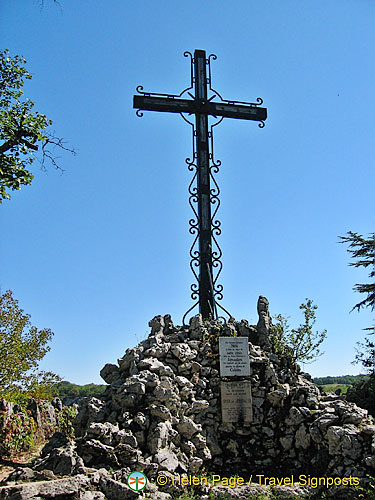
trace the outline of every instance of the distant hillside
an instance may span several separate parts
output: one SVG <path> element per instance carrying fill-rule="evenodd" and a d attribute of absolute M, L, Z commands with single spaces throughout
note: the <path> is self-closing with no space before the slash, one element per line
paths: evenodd
<path fill-rule="evenodd" d="M 352 376 L 354 375 L 333 376 L 317 377 L 313 379 L 313 381 L 316 385 L 321 386 L 331 384 L 342 384 L 351 385 L 355 382 L 361 380 L 365 380 L 369 378 L 369 376 L 367 375 L 362 374 L 358 375 Z"/>
<path fill-rule="evenodd" d="M 81 397 L 97 397 L 104 392 L 107 386 L 103 385 L 92 384 L 80 385 L 74 384 L 67 381 L 62 381 L 57 384 L 54 388 L 54 396 L 61 398 L 68 397 L 74 398 Z"/>
<path fill-rule="evenodd" d="M 91 384 L 81 385 L 70 383 L 68 380 L 57 383 L 54 389 L 54 395 L 60 398 L 69 397 L 73 398 L 82 397 L 99 397 L 105 390 L 108 385 Z M 333 385 L 351 385 L 356 381 L 368 379 L 368 375 L 344 375 L 342 376 L 333 376 L 317 377 L 313 379 L 314 383 L 319 386 L 333 386 L 328 388 L 327 387 L 328 392 L 334 391 L 337 388 Z"/>

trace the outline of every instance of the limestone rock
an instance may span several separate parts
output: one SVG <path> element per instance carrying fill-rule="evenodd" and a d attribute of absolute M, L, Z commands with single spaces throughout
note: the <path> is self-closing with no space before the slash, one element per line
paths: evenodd
<path fill-rule="evenodd" d="M 163 367 L 163 363 L 158 360 L 158 359 L 151 357 L 152 358 L 147 358 L 140 361 L 137 365 L 138 369 L 141 370 L 148 370 L 152 372 L 157 372 Z"/>
<path fill-rule="evenodd" d="M 149 325 L 151 328 L 151 335 L 155 335 L 162 334 L 165 326 L 164 316 L 158 315 L 153 318 L 153 319 L 149 321 Z"/>
<path fill-rule="evenodd" d="M 183 362 L 191 360 L 195 358 L 196 356 L 196 352 L 195 352 L 190 348 L 188 344 L 176 344 L 171 346 L 171 351 L 176 358 Z"/>
<path fill-rule="evenodd" d="M 113 364 L 107 363 L 102 369 L 100 372 L 100 375 L 107 384 L 110 384 L 119 378 L 120 374 L 119 368 L 118 366 Z"/>
<path fill-rule="evenodd" d="M 35 399 L 31 398 L 27 406 L 27 408 L 30 412 L 36 423 L 38 428 L 42 428 L 42 423 L 40 411 L 39 407 Z"/>
<path fill-rule="evenodd" d="M 269 313 L 269 301 L 264 296 L 259 296 L 257 307 L 259 318 L 257 326 L 258 334 L 258 342 L 260 346 L 268 350 L 270 349 L 269 334 L 272 323 L 271 317 Z"/>
<path fill-rule="evenodd" d="M 148 450 L 154 455 L 159 449 L 167 447 L 168 440 L 169 434 L 171 430 L 171 426 L 170 422 L 161 422 L 151 428 L 148 434 L 147 441 Z"/>
<path fill-rule="evenodd" d="M 154 457 L 155 462 L 159 465 L 161 470 L 167 470 L 170 472 L 174 472 L 179 465 L 179 461 L 174 452 L 168 448 L 163 448 L 158 450 Z"/>
<path fill-rule="evenodd" d="M 195 434 L 202 430 L 201 425 L 197 424 L 191 419 L 188 417 L 183 416 L 177 425 L 177 429 L 182 436 L 188 439 L 189 439 Z"/>
<path fill-rule="evenodd" d="M 111 500 L 122 500 L 135 499 L 139 497 L 139 493 L 133 491 L 125 484 L 108 477 L 101 477 L 99 485 L 101 490 L 105 495 L 106 499 Z"/>
<path fill-rule="evenodd" d="M 310 437 L 309 433 L 308 433 L 304 424 L 302 424 L 298 429 L 295 436 L 295 445 L 297 449 L 307 449 L 310 445 L 311 438 Z"/>
<path fill-rule="evenodd" d="M 343 455 L 349 457 L 353 459 L 358 459 L 361 453 L 361 445 L 358 439 L 359 431 L 355 426 L 349 424 L 342 427 L 332 426 L 328 429 L 327 434 L 328 441 L 329 447 L 329 453 L 332 455 Z"/>
<path fill-rule="evenodd" d="M 80 476 L 71 477 L 49 481 L 43 481 L 7 486 L 0 487 L 0 498 L 5 498 L 21 500 L 35 500 L 59 498 L 69 498 L 89 490 L 90 486 L 90 481 L 85 475 L 78 475 Z"/>

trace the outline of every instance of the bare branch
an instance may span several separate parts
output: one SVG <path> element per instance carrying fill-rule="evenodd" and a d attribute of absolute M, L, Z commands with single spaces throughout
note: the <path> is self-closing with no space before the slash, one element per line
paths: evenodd
<path fill-rule="evenodd" d="M 45 167 L 45 162 L 47 158 L 54 167 L 62 172 L 65 171 L 61 167 L 56 161 L 59 157 L 55 156 L 54 152 L 49 149 L 49 146 L 52 146 L 54 150 L 57 146 L 58 147 L 75 155 L 77 154 L 74 148 L 66 146 L 67 143 L 62 138 L 56 137 L 54 132 L 47 135 L 47 139 L 43 142 L 42 147 L 42 156 L 41 163 L 43 170 Z"/>

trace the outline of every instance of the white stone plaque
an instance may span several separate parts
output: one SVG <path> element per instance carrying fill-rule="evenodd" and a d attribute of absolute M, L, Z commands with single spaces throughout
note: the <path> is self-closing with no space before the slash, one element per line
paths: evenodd
<path fill-rule="evenodd" d="M 250 364 L 248 344 L 248 337 L 219 337 L 220 368 L 220 373 L 221 377 L 240 376 L 250 376 Z"/>
<path fill-rule="evenodd" d="M 235 423 L 239 422 L 248 423 L 252 421 L 252 406 L 251 385 L 251 381 L 229 381 L 227 382 L 221 382 L 221 395 L 222 417 L 222 421 L 225 423 Z"/>

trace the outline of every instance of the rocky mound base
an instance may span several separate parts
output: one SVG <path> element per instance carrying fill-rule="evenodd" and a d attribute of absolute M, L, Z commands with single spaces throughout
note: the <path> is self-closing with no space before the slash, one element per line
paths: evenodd
<path fill-rule="evenodd" d="M 169 498 L 168 494 L 181 493 L 181 486 L 172 481 L 174 476 L 197 476 L 207 471 L 227 477 L 237 475 L 249 479 L 250 474 L 277 477 L 294 476 L 294 482 L 301 477 L 349 477 L 364 478 L 366 474 L 375 475 L 375 425 L 367 411 L 347 402 L 343 396 L 322 396 L 308 374 L 302 373 L 288 356 L 280 357 L 273 351 L 268 337 L 271 324 L 266 299 L 261 297 L 258 305 L 259 321 L 257 326 L 249 326 L 246 321 L 223 324 L 218 321 L 203 322 L 200 314 L 192 319 L 189 327 L 175 327 L 169 315 L 156 317 L 150 321 L 151 332 L 148 338 L 124 354 L 116 364 L 106 364 L 100 374 L 109 386 L 102 398 L 85 400 L 75 420 L 76 441 L 70 442 L 62 435 L 56 434 L 44 449 L 41 457 L 35 464 L 34 471 L 49 470 L 58 475 L 73 475 L 79 483 L 84 476 L 91 486 L 86 485 L 87 498 L 110 498 L 131 498 L 141 494 L 132 492 L 125 484 L 130 471 L 143 471 L 148 478 L 151 498 Z M 222 422 L 221 413 L 218 337 L 235 335 L 249 338 L 253 419 L 250 424 L 230 424 Z M 167 477 L 167 484 L 159 489 L 152 482 L 161 474 Z M 3 496 L 4 489 L 0 489 L 0 498 L 14 498 Z M 13 474 L 10 480 L 20 480 Z M 39 491 L 38 498 L 45 498 Z"/>

